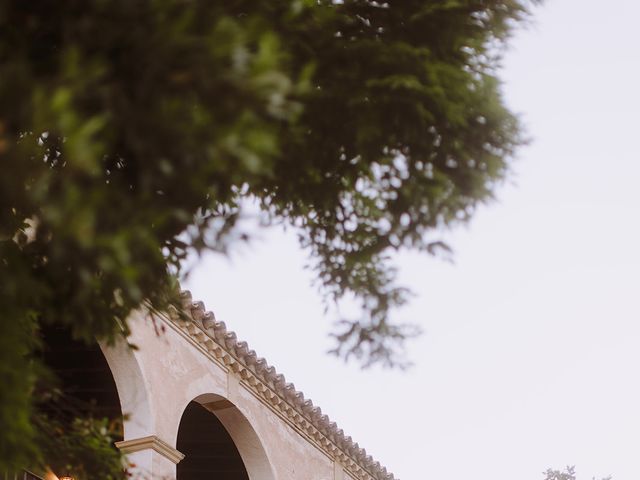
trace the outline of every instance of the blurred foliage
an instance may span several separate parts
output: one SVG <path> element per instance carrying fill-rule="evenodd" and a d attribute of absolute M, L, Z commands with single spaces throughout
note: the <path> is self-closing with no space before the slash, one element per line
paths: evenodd
<path fill-rule="evenodd" d="M 545 476 L 545 480 L 576 480 L 575 466 L 567 466 L 564 471 L 560 470 L 548 469 L 543 473 Z M 610 476 L 604 477 L 600 480 L 610 480 L 613 478 Z M 594 476 L 592 480 L 596 480 Z"/>
<path fill-rule="evenodd" d="M 437 237 L 441 229 L 468 220 L 479 203 L 489 200 L 522 138 L 516 118 L 504 107 L 496 74 L 504 41 L 536 0 L 343 0 L 230 0 L 216 3 L 199 0 L 84 0 L 23 2 L 0 0 L 0 382 L 0 468 L 22 466 L 43 451 L 33 424 L 31 392 L 38 375 L 37 361 L 28 361 L 35 331 L 43 322 L 69 326 L 77 339 L 110 339 L 127 334 L 126 316 L 144 300 L 161 309 L 177 301 L 179 266 L 191 250 L 215 249 L 222 252 L 245 237 L 237 226 L 244 198 L 254 198 L 268 221 L 294 224 L 329 303 L 350 294 L 362 300 L 363 318 L 347 319 L 337 334 L 336 354 L 392 365 L 403 339 L 413 331 L 390 321 L 389 311 L 407 300 L 407 291 L 397 285 L 388 255 L 404 246 L 432 253 L 448 249 Z"/>
<path fill-rule="evenodd" d="M 89 416 L 72 416 L 66 421 L 55 415 L 36 414 L 33 419 L 40 437 L 41 458 L 47 460 L 39 463 L 59 475 L 70 475 L 76 480 L 88 480 L 92 479 L 111 480 L 123 479 L 127 477 L 125 470 L 126 464 L 122 455 L 112 443 L 114 437 L 120 429 L 106 418 L 96 418 Z"/>

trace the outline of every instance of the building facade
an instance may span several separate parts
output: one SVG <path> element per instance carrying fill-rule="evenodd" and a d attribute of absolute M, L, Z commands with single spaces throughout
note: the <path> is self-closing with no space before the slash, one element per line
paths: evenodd
<path fill-rule="evenodd" d="M 203 480 L 207 478 L 265 480 L 391 480 L 395 477 L 373 459 L 278 372 L 241 341 L 198 302 L 193 302 L 189 292 L 184 292 L 182 310 L 165 313 L 146 310 L 137 311 L 130 320 L 132 333 L 127 341 L 138 348 L 133 349 L 123 342 L 112 346 L 100 345 L 113 378 L 124 417 L 124 439 L 115 444 L 127 454 L 133 475 L 152 479 Z"/>

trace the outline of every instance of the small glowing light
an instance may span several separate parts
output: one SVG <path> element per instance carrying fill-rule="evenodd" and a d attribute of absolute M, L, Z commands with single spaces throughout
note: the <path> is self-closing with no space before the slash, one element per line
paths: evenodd
<path fill-rule="evenodd" d="M 69 476 L 62 476 L 58 478 L 60 479 L 58 480 L 74 480 L 73 477 Z"/>

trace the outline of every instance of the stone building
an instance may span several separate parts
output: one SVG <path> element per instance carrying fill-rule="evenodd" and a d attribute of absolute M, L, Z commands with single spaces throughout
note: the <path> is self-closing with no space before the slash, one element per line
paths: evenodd
<path fill-rule="evenodd" d="M 114 346 L 101 345 L 95 352 L 86 351 L 81 355 L 77 346 L 74 355 L 56 355 L 58 359 L 71 358 L 92 372 L 86 382 L 112 383 L 112 390 L 102 388 L 102 404 L 124 416 L 124 439 L 116 443 L 134 465 L 133 472 L 146 478 L 188 480 L 349 480 L 394 479 L 393 475 L 372 458 L 309 400 L 262 358 L 241 341 L 198 302 L 193 302 L 189 292 L 183 292 L 183 312 L 173 311 L 166 314 L 149 310 L 139 311 L 130 320 L 132 333 L 127 341 L 139 348 L 133 349 L 123 342 Z M 69 341 L 59 342 L 69 348 Z"/>

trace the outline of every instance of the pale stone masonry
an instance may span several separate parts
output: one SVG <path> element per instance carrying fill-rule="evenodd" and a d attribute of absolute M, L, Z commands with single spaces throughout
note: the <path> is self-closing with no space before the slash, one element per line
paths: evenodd
<path fill-rule="evenodd" d="M 250 480 L 394 480 L 394 476 L 375 461 L 318 408 L 262 358 L 253 351 L 210 312 L 206 312 L 202 302 L 193 302 L 190 292 L 183 292 L 182 313 L 176 310 L 165 313 L 148 310 L 136 312 L 131 319 L 131 335 L 128 341 L 138 348 L 133 349 L 124 344 L 101 346 L 114 378 L 125 419 L 123 441 L 117 443 L 135 466 L 135 472 L 151 479 L 176 479 L 176 465 L 184 456 L 176 448 L 181 416 L 190 402 L 195 401 L 214 414 L 227 430 L 241 457 Z"/>

